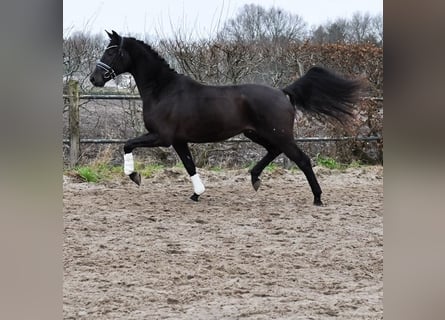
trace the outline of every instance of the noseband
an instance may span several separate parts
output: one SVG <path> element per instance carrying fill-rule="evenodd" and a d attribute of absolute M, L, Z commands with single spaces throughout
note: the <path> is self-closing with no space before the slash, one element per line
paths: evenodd
<path fill-rule="evenodd" d="M 117 75 L 115 71 L 112 66 L 116 58 L 116 57 L 121 56 L 124 39 L 122 36 L 121 40 L 120 45 L 112 45 L 106 48 L 105 51 L 109 49 L 115 48 L 119 48 L 118 52 L 114 57 L 109 66 L 108 64 L 101 62 L 103 61 L 98 61 L 96 65 L 99 68 L 105 71 L 104 75 L 102 76 L 106 79 L 110 79 L 110 78 L 114 80 Z"/>

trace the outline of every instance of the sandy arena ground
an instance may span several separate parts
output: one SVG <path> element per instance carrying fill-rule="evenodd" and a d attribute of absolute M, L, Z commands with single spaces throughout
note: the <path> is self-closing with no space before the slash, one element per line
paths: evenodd
<path fill-rule="evenodd" d="M 271 173 L 263 172 L 261 187 L 257 193 L 252 188 L 247 170 L 199 171 L 206 188 L 198 203 L 191 202 L 192 185 L 185 171 L 177 168 L 165 169 L 152 178 L 143 180 L 140 188 L 124 177 L 121 181 L 96 184 L 81 183 L 64 176 L 64 319 L 355 319 L 383 319 L 383 167 L 376 166 L 336 171 L 314 168 L 323 192 L 324 207 L 314 207 L 309 186 L 301 171 L 292 172 L 280 169 Z"/>

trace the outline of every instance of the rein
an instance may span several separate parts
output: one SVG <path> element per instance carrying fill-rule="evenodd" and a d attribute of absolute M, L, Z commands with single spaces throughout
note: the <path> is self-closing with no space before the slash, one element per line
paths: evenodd
<path fill-rule="evenodd" d="M 122 54 L 122 49 L 124 40 L 123 36 L 119 45 L 112 45 L 106 48 L 105 51 L 109 49 L 115 48 L 119 48 L 118 52 L 114 57 L 109 66 L 108 64 L 107 64 L 100 61 L 97 62 L 96 66 L 105 71 L 103 77 L 106 79 L 112 78 L 114 80 L 117 75 L 115 71 L 112 66 L 116 58 Z"/>

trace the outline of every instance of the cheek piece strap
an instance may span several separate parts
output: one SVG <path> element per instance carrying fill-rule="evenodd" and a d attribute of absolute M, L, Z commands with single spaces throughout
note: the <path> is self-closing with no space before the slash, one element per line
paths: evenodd
<path fill-rule="evenodd" d="M 109 78 L 115 79 L 116 75 L 116 73 L 112 67 L 100 61 L 98 61 L 96 65 L 99 68 L 105 71 L 104 75 L 102 76 L 106 79 L 111 79 Z"/>
<path fill-rule="evenodd" d="M 106 48 L 105 51 L 109 49 L 115 48 L 119 48 L 118 54 L 114 57 L 112 61 L 109 65 L 100 61 L 97 62 L 96 66 L 101 69 L 105 71 L 104 75 L 102 76 L 106 79 L 114 79 L 117 75 L 115 71 L 110 65 L 112 65 L 117 56 L 120 56 L 122 52 L 123 42 L 124 42 L 124 38 L 122 36 L 121 40 L 120 45 L 113 45 Z"/>

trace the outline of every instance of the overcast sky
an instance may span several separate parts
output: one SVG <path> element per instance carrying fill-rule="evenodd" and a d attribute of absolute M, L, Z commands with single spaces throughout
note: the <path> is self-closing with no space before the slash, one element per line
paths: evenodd
<path fill-rule="evenodd" d="M 321 24 L 329 20 L 334 20 L 339 17 L 350 18 L 354 12 L 359 11 L 363 13 L 368 12 L 373 15 L 383 13 L 383 0 L 266 0 L 260 1 L 226 0 L 109 0 L 63 0 L 63 20 L 64 36 L 74 31 L 85 31 L 93 33 L 102 33 L 106 30 L 114 30 L 122 34 L 159 36 L 164 37 L 172 36 L 172 29 L 196 37 L 212 37 L 226 20 L 235 17 L 239 9 L 245 4 L 256 3 L 268 9 L 273 6 L 281 8 L 289 12 L 300 15 L 310 26 Z"/>

